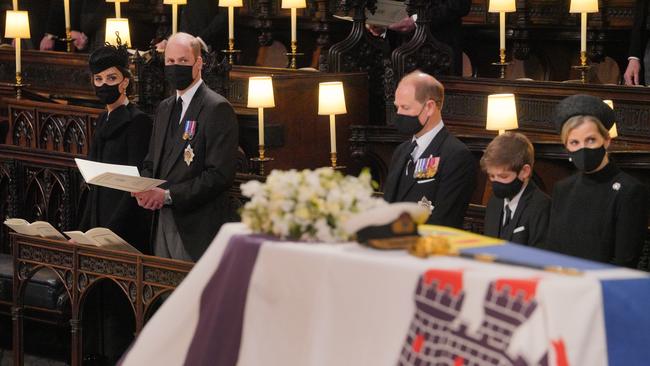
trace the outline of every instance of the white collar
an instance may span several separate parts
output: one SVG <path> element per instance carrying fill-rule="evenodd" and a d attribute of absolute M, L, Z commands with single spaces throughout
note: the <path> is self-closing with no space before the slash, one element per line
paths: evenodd
<path fill-rule="evenodd" d="M 511 199 L 505 198 L 504 201 L 504 210 L 506 205 L 508 205 L 511 211 L 511 214 L 513 217 L 521 197 L 528 183 L 529 182 L 525 183 L 524 183 L 522 187 L 518 193 Z M 514 179 L 518 179 L 517 177 Z"/>
<path fill-rule="evenodd" d="M 179 91 L 177 91 L 177 98 L 179 97 L 182 99 L 183 103 L 184 109 L 189 105 L 199 87 L 202 83 L 202 79 L 200 77 L 197 82 L 190 88 L 186 90 L 183 94 L 184 95 L 180 95 Z"/>
<path fill-rule="evenodd" d="M 442 119 L 440 121 L 434 128 L 422 135 L 418 137 L 413 136 L 412 141 L 415 141 L 418 145 L 416 149 L 415 148 L 411 156 L 415 159 L 417 159 L 431 143 L 444 126 Z"/>

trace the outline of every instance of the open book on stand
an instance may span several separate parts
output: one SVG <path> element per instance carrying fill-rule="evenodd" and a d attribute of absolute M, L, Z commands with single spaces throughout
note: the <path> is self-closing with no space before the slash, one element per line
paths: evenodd
<path fill-rule="evenodd" d="M 60 240 L 66 240 L 68 239 L 49 223 L 44 221 L 36 221 L 32 223 L 20 218 L 9 218 L 4 221 L 4 224 L 16 232 L 20 234 Z"/>
<path fill-rule="evenodd" d="M 96 227 L 85 232 L 79 231 L 69 231 L 63 232 L 78 244 L 89 245 L 100 247 L 106 249 L 132 252 L 141 254 L 142 253 L 108 228 Z"/>
<path fill-rule="evenodd" d="M 125 165 L 109 164 L 76 158 L 75 159 L 76 164 L 86 183 L 134 193 L 146 191 L 165 183 L 165 180 L 144 177 L 140 177 L 138 167 Z"/>

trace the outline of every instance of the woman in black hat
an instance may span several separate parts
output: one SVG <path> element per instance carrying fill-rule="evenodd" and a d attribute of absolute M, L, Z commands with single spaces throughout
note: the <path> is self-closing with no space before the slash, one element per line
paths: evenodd
<path fill-rule="evenodd" d="M 90 55 L 89 64 L 92 73 L 93 83 L 97 97 L 108 109 L 98 117 L 94 136 L 89 148 L 89 160 L 106 163 L 137 166 L 140 168 L 148 149 L 152 128 L 152 120 L 129 101 L 127 94 L 131 76 L 128 67 L 128 53 L 124 47 L 105 46 L 96 50 Z M 90 185 L 85 207 L 80 223 L 80 229 L 85 231 L 95 227 L 107 227 L 144 253 L 150 253 L 149 242 L 151 219 L 149 212 L 138 206 L 128 193 L 113 189 Z"/>
<path fill-rule="evenodd" d="M 636 267 L 645 238 L 647 225 L 647 205 L 648 199 L 646 187 L 633 177 L 621 171 L 609 158 L 607 151 L 611 141 L 609 130 L 614 122 L 614 112 L 599 98 L 586 95 L 574 95 L 561 101 L 555 111 L 555 125 L 561 133 L 561 139 L 574 165 L 578 168 L 579 172 L 555 184 L 553 193 L 547 244 L 547 248 L 559 252 L 587 259 L 629 267 Z"/>

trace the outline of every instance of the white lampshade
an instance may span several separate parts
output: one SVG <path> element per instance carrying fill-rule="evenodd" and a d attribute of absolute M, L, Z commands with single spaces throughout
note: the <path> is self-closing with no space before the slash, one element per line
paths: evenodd
<path fill-rule="evenodd" d="M 486 130 L 509 130 L 518 128 L 518 123 L 515 99 L 514 94 L 493 94 L 488 96 L 487 118 L 486 125 Z"/>
<path fill-rule="evenodd" d="M 569 13 L 593 13 L 599 11 L 598 4 L 598 0 L 570 0 L 570 8 Z"/>
<path fill-rule="evenodd" d="M 259 77 L 250 77 L 248 87 L 248 99 L 247 108 L 266 108 L 275 107 L 274 98 L 272 79 L 270 76 L 261 76 Z"/>
<path fill-rule="evenodd" d="M 616 123 L 615 122 L 611 128 L 610 128 L 609 132 L 610 138 L 616 138 L 618 135 Z M 613 101 L 611 100 L 603 100 L 604 103 L 608 105 L 611 109 L 614 109 Z"/>
<path fill-rule="evenodd" d="M 319 100 L 318 115 L 334 115 L 347 113 L 345 99 L 343 84 L 342 82 L 326 82 L 322 83 L 319 83 Z"/>
<path fill-rule="evenodd" d="M 243 5 L 243 1 L 241 0 L 219 0 L 218 5 L 220 7 L 242 7 Z"/>
<path fill-rule="evenodd" d="M 174 4 L 181 5 L 185 5 L 187 4 L 187 0 L 163 0 L 163 4 L 171 5 Z"/>
<path fill-rule="evenodd" d="M 306 0 L 282 0 L 281 7 L 281 8 L 285 9 L 296 8 L 306 8 Z"/>
<path fill-rule="evenodd" d="M 131 43 L 129 27 L 128 19 L 124 18 L 107 18 L 106 23 L 105 42 L 113 45 L 117 46 L 117 35 L 119 35 L 120 41 L 122 45 L 129 47 Z"/>
<path fill-rule="evenodd" d="M 489 5 L 488 12 L 515 12 L 516 10 L 516 1 L 514 0 L 489 0 Z"/>
<path fill-rule="evenodd" d="M 16 11 L 6 10 L 6 17 L 5 38 L 16 38 L 27 39 L 31 37 L 30 32 L 28 15 L 28 11 Z"/>

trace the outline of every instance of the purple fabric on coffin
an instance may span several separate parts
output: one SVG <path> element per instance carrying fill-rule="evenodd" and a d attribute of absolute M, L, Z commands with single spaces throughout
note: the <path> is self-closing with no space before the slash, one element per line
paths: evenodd
<path fill-rule="evenodd" d="M 262 242 L 274 239 L 265 236 L 257 235 L 236 235 L 231 238 L 224 253 L 218 268 L 207 283 L 201 295 L 199 321 L 185 359 L 185 365 L 202 365 L 235 366 L 238 360 L 243 324 L 244 311 L 250 279 Z"/>

